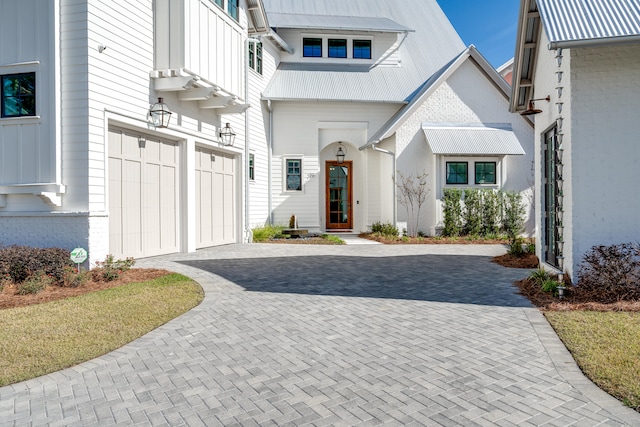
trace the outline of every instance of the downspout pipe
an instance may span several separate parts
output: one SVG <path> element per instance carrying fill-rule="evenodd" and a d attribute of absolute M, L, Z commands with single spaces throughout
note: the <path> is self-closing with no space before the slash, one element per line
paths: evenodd
<path fill-rule="evenodd" d="M 393 168 L 393 225 L 397 227 L 397 204 L 396 183 L 397 175 L 396 160 L 396 156 L 395 152 L 377 147 L 378 141 L 371 145 L 372 150 L 386 154 L 392 156 Z"/>
<path fill-rule="evenodd" d="M 266 104 L 269 116 L 268 119 L 268 169 L 268 217 L 269 225 L 273 225 L 272 194 L 272 166 L 273 144 L 273 112 L 272 103 L 271 99 L 268 99 Z"/>

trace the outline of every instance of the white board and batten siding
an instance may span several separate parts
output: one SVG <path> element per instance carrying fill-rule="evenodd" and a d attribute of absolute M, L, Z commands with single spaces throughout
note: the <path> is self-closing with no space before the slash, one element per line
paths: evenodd
<path fill-rule="evenodd" d="M 115 258 L 149 256 L 179 252 L 179 242 L 180 205 L 179 200 L 179 148 L 177 143 L 147 136 L 144 143 L 140 144 L 140 136 L 118 129 L 109 129 L 109 159 L 110 251 Z"/>
<path fill-rule="evenodd" d="M 231 155 L 203 148 L 196 148 L 195 174 L 196 190 L 196 247 L 201 248 L 224 244 L 236 243 L 236 223 L 237 212 L 236 203 L 237 199 L 236 158 Z"/>

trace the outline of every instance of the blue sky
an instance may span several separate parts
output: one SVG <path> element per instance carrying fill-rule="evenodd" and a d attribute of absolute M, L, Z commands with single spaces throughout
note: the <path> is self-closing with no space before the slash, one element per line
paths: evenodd
<path fill-rule="evenodd" d="M 466 45 L 473 44 L 488 60 L 494 67 L 498 67 L 513 57 L 515 43 L 519 6 L 520 2 L 516 0 L 436 0 Z"/>

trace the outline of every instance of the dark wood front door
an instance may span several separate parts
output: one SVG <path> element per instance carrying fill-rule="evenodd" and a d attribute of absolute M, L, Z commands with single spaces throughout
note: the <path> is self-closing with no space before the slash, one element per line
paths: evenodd
<path fill-rule="evenodd" d="M 347 161 L 340 164 L 334 161 L 327 161 L 326 166 L 326 229 L 352 229 L 352 162 Z"/>

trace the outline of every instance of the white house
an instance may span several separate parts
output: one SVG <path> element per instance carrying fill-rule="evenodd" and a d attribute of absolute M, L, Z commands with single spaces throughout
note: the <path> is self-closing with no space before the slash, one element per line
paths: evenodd
<path fill-rule="evenodd" d="M 367 230 L 373 222 L 406 223 L 405 211 L 397 208 L 395 178 L 397 170 L 404 175 L 427 173 L 430 196 L 424 208 L 419 230 L 429 234 L 437 233 L 442 225 L 441 198 L 445 187 L 506 189 L 522 192 L 531 200 L 533 136 L 532 123 L 527 119 L 509 112 L 509 86 L 473 46 L 466 48 L 435 0 L 409 0 L 400 5 L 389 0 L 308 1 L 264 0 L 269 26 L 291 50 L 278 50 L 275 73 L 262 96 L 269 112 L 267 135 L 271 135 L 271 194 L 269 210 L 275 223 L 286 223 L 292 214 L 297 215 L 300 226 L 314 230 L 362 232 Z M 337 154 L 344 154 L 344 162 L 338 163 Z M 533 231 L 533 224 L 528 222 L 528 233 Z"/>
<path fill-rule="evenodd" d="M 547 265 L 566 273 L 573 279 L 584 254 L 594 245 L 607 245 L 640 240 L 640 191 L 638 185 L 637 166 L 640 159 L 640 121 L 637 114 L 640 109 L 640 5 L 637 1 L 539 0 L 521 0 L 513 79 L 511 111 L 535 114 L 535 162 L 536 226 L 538 241 L 538 256 Z"/>
<path fill-rule="evenodd" d="M 248 217 L 244 201 L 248 193 L 249 156 L 244 155 L 249 138 L 246 110 L 250 105 L 247 92 L 247 66 L 258 67 L 255 61 L 249 65 L 244 51 L 257 43 L 248 39 L 248 33 L 265 30 L 264 8 L 259 0 L 141 0 L 137 1 L 57 0 L 0 0 L 0 75 L 2 86 L 0 129 L 0 243 L 88 249 L 92 263 L 108 254 L 139 257 L 183 251 L 219 244 L 242 242 L 247 234 Z M 159 97 L 172 113 L 168 127 L 153 125 L 149 112 L 159 106 Z M 228 122 L 236 135 L 235 145 L 225 145 L 220 135 Z"/>

